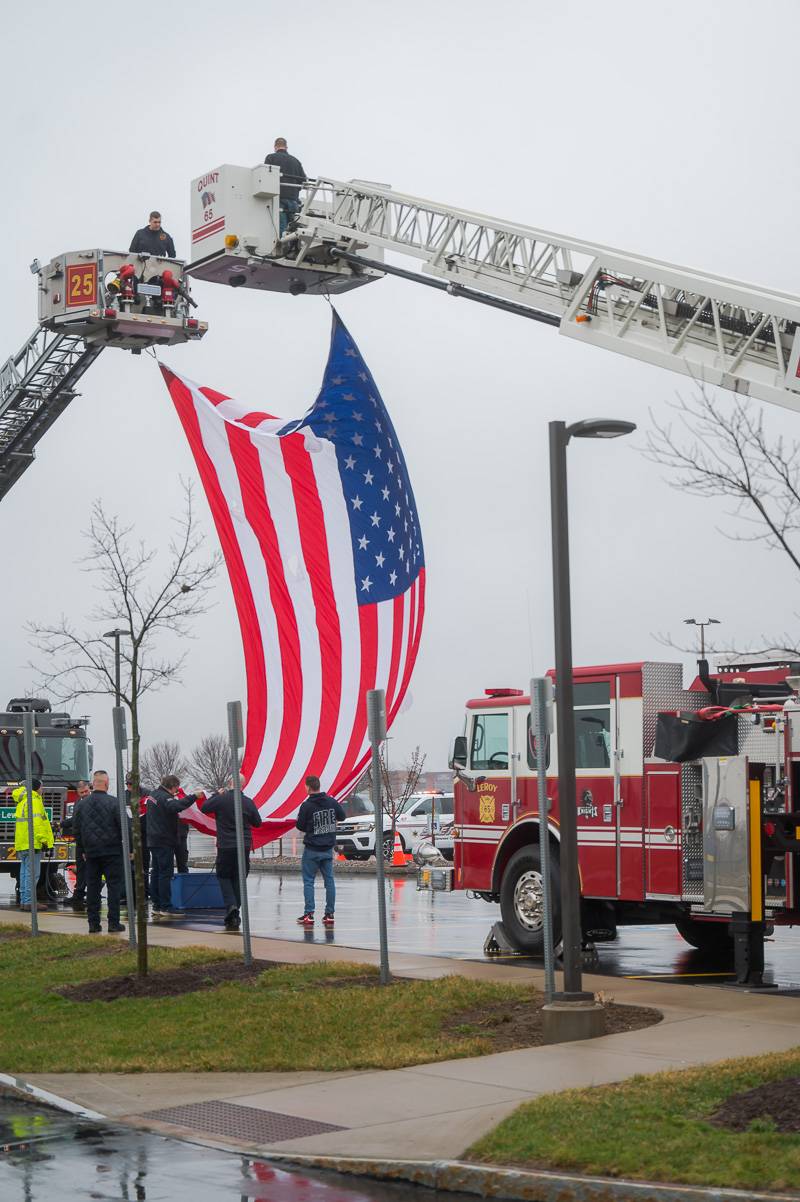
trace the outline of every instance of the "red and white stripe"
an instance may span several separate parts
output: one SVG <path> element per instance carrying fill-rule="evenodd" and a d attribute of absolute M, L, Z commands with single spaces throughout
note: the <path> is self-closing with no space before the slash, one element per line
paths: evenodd
<path fill-rule="evenodd" d="M 225 557 L 241 631 L 247 682 L 246 744 L 243 763 L 247 786 L 266 824 L 253 832 L 256 846 L 282 835 L 290 826 L 305 793 L 304 780 L 309 773 L 320 777 L 325 791 L 341 796 L 358 780 L 369 758 L 364 694 L 371 689 L 385 689 L 388 724 L 396 716 L 408 687 L 420 640 L 424 609 L 425 575 L 423 569 L 405 592 L 392 600 L 358 606 L 350 530 L 334 444 L 306 430 L 277 435 L 286 422 L 161 368 L 197 465 Z M 184 814 L 199 829 L 213 833 L 214 823 L 193 808 Z"/>
<path fill-rule="evenodd" d="M 197 228 L 192 231 L 191 239 L 193 244 L 222 231 L 225 226 L 225 218 L 223 217 Z"/>

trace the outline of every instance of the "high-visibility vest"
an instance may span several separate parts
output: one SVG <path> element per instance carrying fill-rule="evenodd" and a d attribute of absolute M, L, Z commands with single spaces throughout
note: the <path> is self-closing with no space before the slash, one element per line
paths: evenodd
<path fill-rule="evenodd" d="M 44 847 L 51 848 L 55 842 L 50 822 L 45 809 L 42 796 L 34 790 L 33 799 L 34 850 L 39 850 Z M 15 848 L 16 852 L 29 850 L 29 834 L 27 800 L 27 788 L 19 787 L 12 792 L 12 799 L 17 803 L 15 814 Z"/>

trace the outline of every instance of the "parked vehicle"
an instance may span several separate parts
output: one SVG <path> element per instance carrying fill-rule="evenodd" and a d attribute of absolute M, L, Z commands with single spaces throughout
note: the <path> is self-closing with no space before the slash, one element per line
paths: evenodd
<path fill-rule="evenodd" d="M 425 792 L 411 795 L 403 811 L 398 817 L 396 827 L 404 851 L 411 853 L 434 821 L 437 825 L 452 824 L 454 814 L 452 793 Z M 368 813 L 353 815 L 337 826 L 336 850 L 351 860 L 366 860 L 375 853 L 375 825 L 371 804 Z M 392 853 L 391 820 L 384 813 L 384 858 L 390 858 Z"/>
<path fill-rule="evenodd" d="M 452 862 L 454 858 L 454 821 L 442 823 L 438 830 L 429 825 L 410 850 L 413 855 L 422 844 L 431 844 L 444 859 Z"/>

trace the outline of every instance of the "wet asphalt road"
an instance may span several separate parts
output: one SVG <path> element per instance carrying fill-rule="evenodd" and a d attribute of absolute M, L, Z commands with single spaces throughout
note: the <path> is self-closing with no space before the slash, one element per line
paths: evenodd
<path fill-rule="evenodd" d="M 331 932 L 321 925 L 324 897 L 319 879 L 317 887 L 317 921 L 313 931 L 302 930 L 295 921 L 303 909 L 302 883 L 298 872 L 255 872 L 248 878 L 252 934 L 313 943 L 333 942 L 355 948 L 378 947 L 376 877 L 337 875 L 336 928 Z M 387 912 L 390 951 L 465 959 L 483 959 L 483 944 L 492 924 L 500 919 L 499 906 L 458 893 L 417 893 L 414 877 L 387 880 Z M 648 978 L 701 985 L 723 985 L 734 979 L 729 964 L 711 961 L 685 943 L 672 926 L 651 925 L 621 928 L 616 942 L 597 945 L 597 963 L 586 967 L 601 975 Z M 800 928 L 778 928 L 766 945 L 766 980 L 786 989 L 800 989 Z M 184 918 L 168 920 L 174 925 L 199 930 L 221 929 L 221 912 L 193 911 Z M 0 876 L 0 904 L 10 902 L 9 878 Z M 506 963 L 531 963 L 527 958 L 512 957 Z"/>
<path fill-rule="evenodd" d="M 124 1199 L 128 1202 L 259 1202 L 401 1202 L 413 1192 L 408 1186 L 385 1186 L 327 1174 L 311 1177 L 306 1174 L 279 1169 L 266 1162 L 129 1129 L 83 1121 L 60 1113 L 0 1097 L 0 1197 L 6 1202 L 41 1202 Z M 423 1198 L 443 1202 L 444 1195 L 426 1190 Z M 465 1195 L 446 1194 L 448 1202 L 468 1202 Z"/>

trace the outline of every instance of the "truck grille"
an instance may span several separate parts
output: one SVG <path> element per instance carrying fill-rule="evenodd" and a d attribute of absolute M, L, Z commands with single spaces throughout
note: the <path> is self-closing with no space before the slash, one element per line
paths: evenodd
<path fill-rule="evenodd" d="M 65 807 L 66 793 L 66 788 L 46 788 L 41 791 L 45 808 L 52 811 L 51 822 L 55 833 L 57 826 L 63 820 Z M 13 842 L 15 837 L 15 820 L 6 821 L 0 821 L 0 841 Z M 9 806 L 13 804 L 9 794 L 7 799 L 2 798 L 2 805 Z"/>

